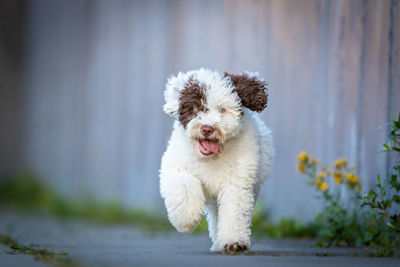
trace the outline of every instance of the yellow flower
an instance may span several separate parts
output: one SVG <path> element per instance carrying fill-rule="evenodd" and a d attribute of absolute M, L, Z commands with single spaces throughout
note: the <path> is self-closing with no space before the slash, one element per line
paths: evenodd
<path fill-rule="evenodd" d="M 322 191 L 326 191 L 328 188 L 328 186 L 326 182 L 322 182 L 324 183 L 321 183 L 320 188 Z"/>
<path fill-rule="evenodd" d="M 323 191 L 326 191 L 328 188 L 328 186 L 326 182 L 318 182 L 317 184 L 316 182 L 316 186 L 319 190 Z"/>
<path fill-rule="evenodd" d="M 302 151 L 297 157 L 297 158 L 299 161 L 304 163 L 308 161 L 308 156 L 306 152 L 304 151 Z"/>
<path fill-rule="evenodd" d="M 340 184 L 342 183 L 342 177 L 335 177 L 335 183 Z"/>
<path fill-rule="evenodd" d="M 359 180 L 358 176 L 353 173 L 348 173 L 347 175 L 346 173 L 346 177 L 347 181 L 351 184 L 354 184 L 358 182 Z"/>
<path fill-rule="evenodd" d="M 340 184 L 342 183 L 343 179 L 343 173 L 340 171 L 335 171 L 333 174 L 334 180 L 335 178 L 335 183 Z"/>
<path fill-rule="evenodd" d="M 298 164 L 297 165 L 297 169 L 300 173 L 304 174 L 306 173 L 306 169 L 305 164 L 301 163 L 300 163 Z"/>
<path fill-rule="evenodd" d="M 342 183 L 343 177 L 343 173 L 340 171 L 335 171 L 333 174 L 333 176 L 335 180 L 336 183 L 338 184 Z"/>
<path fill-rule="evenodd" d="M 334 167 L 337 169 L 344 167 L 348 166 L 347 165 L 347 159 L 343 158 L 338 159 L 334 164 Z"/>
<path fill-rule="evenodd" d="M 319 172 L 317 175 L 317 180 L 319 181 L 323 180 L 326 174 L 323 172 Z"/>

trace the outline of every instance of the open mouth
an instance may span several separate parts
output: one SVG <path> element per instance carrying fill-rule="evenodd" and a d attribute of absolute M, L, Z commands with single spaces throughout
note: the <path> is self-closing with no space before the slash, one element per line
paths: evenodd
<path fill-rule="evenodd" d="M 199 149 L 202 154 L 206 156 L 213 154 L 218 154 L 219 152 L 219 145 L 218 141 L 216 141 L 205 139 L 203 139 L 198 141 L 199 143 Z"/>

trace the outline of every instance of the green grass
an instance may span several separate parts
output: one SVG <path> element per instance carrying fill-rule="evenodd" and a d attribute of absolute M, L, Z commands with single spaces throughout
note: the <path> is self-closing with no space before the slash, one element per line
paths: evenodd
<path fill-rule="evenodd" d="M 156 231 L 174 230 L 165 215 L 161 215 L 157 213 L 147 213 L 142 210 L 127 208 L 115 202 L 75 201 L 64 199 L 51 188 L 44 184 L 39 182 L 39 179 L 29 174 L 20 174 L 0 179 L 0 206 L 11 207 L 23 211 L 38 212 L 60 217 L 81 219 L 89 221 L 105 223 L 118 223 L 134 225 L 143 230 Z M 306 238 L 315 237 L 318 231 L 318 227 L 314 224 L 306 224 L 290 219 L 284 219 L 276 223 L 271 222 L 268 215 L 264 210 L 261 203 L 257 203 L 254 211 L 252 228 L 253 236 L 257 238 L 267 237 L 274 238 Z M 204 216 L 200 224 L 196 229 L 194 233 L 200 233 L 207 232 L 208 226 Z"/>
<path fill-rule="evenodd" d="M 253 219 L 252 224 L 253 225 L 252 229 L 253 235 L 257 238 L 261 238 L 265 236 L 272 238 L 312 238 L 316 237 L 319 230 L 318 224 L 312 223 L 303 223 L 290 218 L 282 219 L 275 223 L 270 220 L 267 212 L 265 212 L 261 203 L 256 203 L 254 211 Z"/>
<path fill-rule="evenodd" d="M 74 263 L 68 258 L 68 254 L 64 252 L 60 253 L 53 252 L 43 248 L 37 248 L 37 246 L 27 246 L 19 244 L 16 240 L 4 235 L 0 235 L 0 243 L 1 243 L 7 246 L 11 249 L 8 253 L 11 254 L 20 254 L 33 256 L 37 260 L 42 262 L 47 263 L 53 266 L 66 266 L 64 267 L 81 266 L 75 263 Z"/>
<path fill-rule="evenodd" d="M 314 223 L 307 223 L 309 224 L 302 223 L 293 219 L 283 219 L 275 223 L 270 220 L 268 213 L 264 209 L 262 204 L 257 201 L 254 211 L 252 223 L 252 229 L 253 237 L 258 238 L 262 238 L 266 237 L 279 239 L 282 238 L 313 238 L 317 237 L 319 229 L 318 225 Z M 204 216 L 199 226 L 196 228 L 195 232 L 206 232 L 208 228 L 207 222 Z"/>
<path fill-rule="evenodd" d="M 173 230 L 167 218 L 155 213 L 147 213 L 141 210 L 135 209 L 129 209 L 116 202 L 75 201 L 63 198 L 48 186 L 39 182 L 39 180 L 33 176 L 28 174 L 21 174 L 16 176 L 0 178 L 0 206 L 16 209 L 21 211 L 38 212 L 65 218 L 74 218 L 103 223 L 110 223 L 131 224 L 137 226 L 143 230 L 157 231 L 160 230 Z"/>

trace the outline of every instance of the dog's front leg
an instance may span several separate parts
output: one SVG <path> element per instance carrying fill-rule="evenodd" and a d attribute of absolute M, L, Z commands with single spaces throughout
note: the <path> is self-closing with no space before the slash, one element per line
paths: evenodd
<path fill-rule="evenodd" d="M 235 185 L 226 185 L 219 194 L 218 199 L 218 242 L 220 250 L 226 253 L 233 254 L 250 249 L 250 238 L 251 232 L 250 228 L 254 206 L 254 195 L 251 188 L 242 187 Z"/>
<path fill-rule="evenodd" d="M 160 184 L 161 194 L 164 199 L 170 221 L 177 230 L 181 232 L 189 232 L 193 231 L 200 221 L 204 210 L 204 206 L 205 198 L 202 190 L 202 186 L 199 180 L 191 175 L 173 171 L 169 172 L 164 170 L 161 174 Z"/>

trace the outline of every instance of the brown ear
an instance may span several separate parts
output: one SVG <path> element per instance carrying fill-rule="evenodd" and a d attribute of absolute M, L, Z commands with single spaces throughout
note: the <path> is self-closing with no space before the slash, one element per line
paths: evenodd
<path fill-rule="evenodd" d="M 244 72 L 239 75 L 230 74 L 225 71 L 225 77 L 230 77 L 232 84 L 235 88 L 234 90 L 240 98 L 243 106 L 253 111 L 260 112 L 264 110 L 267 106 L 268 99 L 268 95 L 266 86 L 267 84 L 265 81 L 259 80 L 257 76 L 251 76 Z"/>

